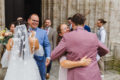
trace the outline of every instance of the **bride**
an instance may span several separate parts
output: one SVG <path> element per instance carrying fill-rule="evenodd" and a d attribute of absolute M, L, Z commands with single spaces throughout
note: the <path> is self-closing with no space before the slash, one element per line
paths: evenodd
<path fill-rule="evenodd" d="M 41 80 L 40 74 L 36 63 L 33 57 L 33 55 L 38 55 L 40 56 L 44 54 L 43 49 L 39 44 L 38 40 L 35 37 L 35 32 L 31 32 L 30 35 L 30 37 L 28 37 L 28 34 L 27 29 L 25 25 L 18 25 L 17 27 L 16 25 L 14 36 L 13 38 L 9 40 L 7 46 L 6 51 L 3 56 L 1 63 L 2 63 L 2 67 L 8 67 L 6 75 L 4 79 L 5 80 Z"/>

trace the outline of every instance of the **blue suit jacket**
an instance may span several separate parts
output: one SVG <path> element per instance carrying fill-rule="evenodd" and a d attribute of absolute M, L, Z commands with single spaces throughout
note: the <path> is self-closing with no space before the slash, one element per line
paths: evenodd
<path fill-rule="evenodd" d="M 91 32 L 91 30 L 89 26 L 87 25 L 85 25 L 84 28 L 86 30 L 89 32 Z"/>
<path fill-rule="evenodd" d="M 50 57 L 51 49 L 50 44 L 48 39 L 47 32 L 46 31 L 39 28 L 37 28 L 36 33 L 36 37 L 38 40 L 41 46 L 42 45 L 43 46 L 45 53 L 45 57 Z"/>
<path fill-rule="evenodd" d="M 39 43 L 43 48 L 45 53 L 44 56 L 46 57 L 50 57 L 51 49 L 50 45 L 46 31 L 42 29 L 38 28 L 32 29 L 32 28 L 30 29 L 36 32 L 36 38 L 38 39 Z"/>
<path fill-rule="evenodd" d="M 51 49 L 50 44 L 48 39 L 47 32 L 46 31 L 39 28 L 34 29 L 30 28 L 32 30 L 36 32 L 36 37 L 38 40 L 40 45 L 42 45 L 44 50 L 44 56 L 40 56 L 34 55 L 34 57 L 37 63 L 40 73 L 42 80 L 45 80 L 46 71 L 45 60 L 46 62 L 46 57 L 50 57 Z"/>

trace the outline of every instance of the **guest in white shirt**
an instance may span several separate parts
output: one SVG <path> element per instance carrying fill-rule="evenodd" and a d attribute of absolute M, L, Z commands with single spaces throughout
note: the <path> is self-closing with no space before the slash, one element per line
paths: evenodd
<path fill-rule="evenodd" d="M 97 24 L 98 29 L 97 34 L 99 40 L 104 44 L 106 39 L 106 32 L 103 26 L 103 25 L 107 23 L 104 19 L 98 19 Z M 104 58 L 102 56 L 98 62 L 101 73 L 101 77 L 104 77 Z"/>

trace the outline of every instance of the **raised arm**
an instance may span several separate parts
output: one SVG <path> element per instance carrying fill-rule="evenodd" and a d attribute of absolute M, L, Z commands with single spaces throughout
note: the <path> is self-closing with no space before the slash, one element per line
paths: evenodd
<path fill-rule="evenodd" d="M 33 54 L 33 51 L 35 51 L 39 49 L 39 43 L 37 39 L 38 38 L 34 38 L 30 37 L 29 39 L 30 43 L 30 49 Z"/>
<path fill-rule="evenodd" d="M 69 68 L 82 67 L 87 66 L 91 63 L 91 59 L 86 57 L 87 56 L 83 57 L 80 61 L 74 61 L 66 60 L 66 57 L 64 56 L 62 56 L 60 60 L 60 65 L 64 68 Z"/>
<path fill-rule="evenodd" d="M 9 52 L 10 51 L 13 45 L 13 39 L 11 37 L 8 41 L 7 46 L 6 44 L 6 48 Z"/>
<path fill-rule="evenodd" d="M 51 55 L 51 59 L 54 60 L 58 58 L 63 55 L 66 50 L 65 40 L 64 36 L 56 48 L 52 51 Z"/>

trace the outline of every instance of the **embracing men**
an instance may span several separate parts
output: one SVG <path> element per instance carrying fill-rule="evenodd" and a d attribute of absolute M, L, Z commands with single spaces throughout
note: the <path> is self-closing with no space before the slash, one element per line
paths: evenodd
<path fill-rule="evenodd" d="M 30 31 L 35 31 L 36 33 L 36 38 L 38 39 L 40 46 L 41 44 L 44 50 L 44 54 L 45 55 L 41 56 L 34 55 L 34 59 L 35 59 L 38 66 L 39 70 L 42 80 L 47 80 L 45 79 L 46 73 L 46 64 L 47 66 L 50 62 L 50 51 L 51 53 L 50 49 L 51 51 L 50 45 L 46 31 L 39 28 L 38 29 L 39 21 L 39 17 L 37 14 L 34 14 L 30 15 L 30 16 L 28 20 L 28 22 L 29 26 L 28 26 Z"/>

